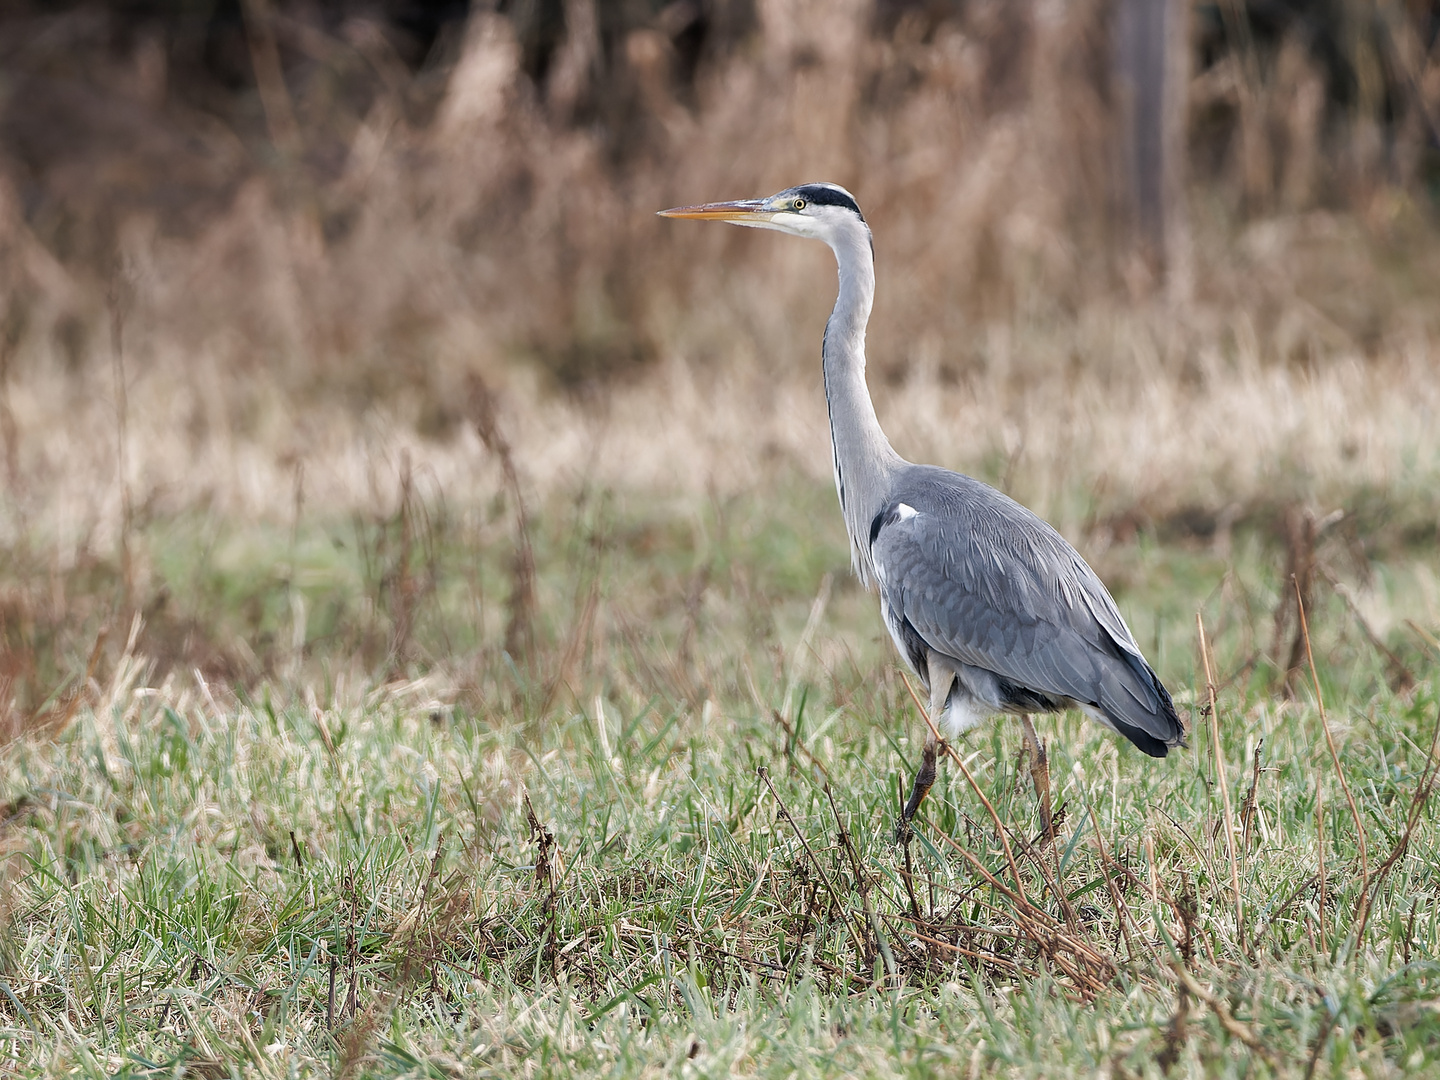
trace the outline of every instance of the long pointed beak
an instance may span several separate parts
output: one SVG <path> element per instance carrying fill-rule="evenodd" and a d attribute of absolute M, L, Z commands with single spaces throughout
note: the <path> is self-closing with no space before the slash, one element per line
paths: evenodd
<path fill-rule="evenodd" d="M 774 217 L 775 211 L 768 207 L 765 200 L 742 200 L 673 208 L 657 212 L 660 217 L 717 220 L 741 223 L 768 222 Z"/>

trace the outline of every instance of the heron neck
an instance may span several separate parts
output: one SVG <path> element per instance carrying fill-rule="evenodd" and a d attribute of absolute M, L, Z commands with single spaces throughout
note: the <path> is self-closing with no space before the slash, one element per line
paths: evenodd
<path fill-rule="evenodd" d="M 823 350 L 824 381 L 829 413 L 836 486 L 851 543 L 853 568 L 867 587 L 874 577 L 868 542 L 870 521 L 880 512 L 893 474 L 904 462 L 892 448 L 879 423 L 865 378 L 865 332 L 872 305 L 875 284 L 873 256 L 868 229 L 862 225 L 831 241 L 839 267 L 839 295 L 826 329 Z"/>

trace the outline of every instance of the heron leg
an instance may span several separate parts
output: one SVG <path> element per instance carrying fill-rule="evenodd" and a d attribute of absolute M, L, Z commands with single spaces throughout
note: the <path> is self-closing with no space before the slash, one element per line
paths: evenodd
<path fill-rule="evenodd" d="M 1028 715 L 1022 714 L 1020 718 L 1026 744 L 1029 750 L 1031 779 L 1039 802 L 1042 816 L 1042 833 L 1043 841 L 1048 844 L 1054 841 L 1051 789 L 1047 754 L 1045 744 L 1039 739 Z"/>
<path fill-rule="evenodd" d="M 939 726 L 955 677 L 953 672 L 942 668 L 931 653 L 928 675 L 930 693 L 929 714 L 930 721 L 922 753 L 921 765 L 915 777 L 910 795 L 896 830 L 897 841 L 903 842 L 909 840 L 910 830 L 909 825 L 935 781 L 937 772 L 936 763 L 941 744 L 937 736 Z"/>
<path fill-rule="evenodd" d="M 909 822 L 913 819 L 924 799 L 933 785 L 937 774 L 936 764 L 938 752 L 938 742 L 933 733 L 927 733 L 922 753 L 921 765 L 914 779 L 911 793 L 902 813 L 902 827 L 908 829 Z"/>

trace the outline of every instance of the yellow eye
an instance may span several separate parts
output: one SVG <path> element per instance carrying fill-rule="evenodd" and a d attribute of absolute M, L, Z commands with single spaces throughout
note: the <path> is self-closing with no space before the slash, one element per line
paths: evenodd
<path fill-rule="evenodd" d="M 793 209 L 798 212 L 803 210 L 806 205 L 806 200 L 802 198 L 796 198 L 793 202 Z"/>

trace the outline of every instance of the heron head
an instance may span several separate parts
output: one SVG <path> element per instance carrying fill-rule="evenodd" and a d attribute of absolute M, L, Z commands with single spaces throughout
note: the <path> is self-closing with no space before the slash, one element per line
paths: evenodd
<path fill-rule="evenodd" d="M 858 226 L 868 229 L 854 197 L 844 188 L 832 183 L 810 183 L 788 188 L 767 198 L 679 207 L 658 212 L 666 217 L 728 221 L 733 224 L 774 230 L 833 243 L 838 232 Z"/>

